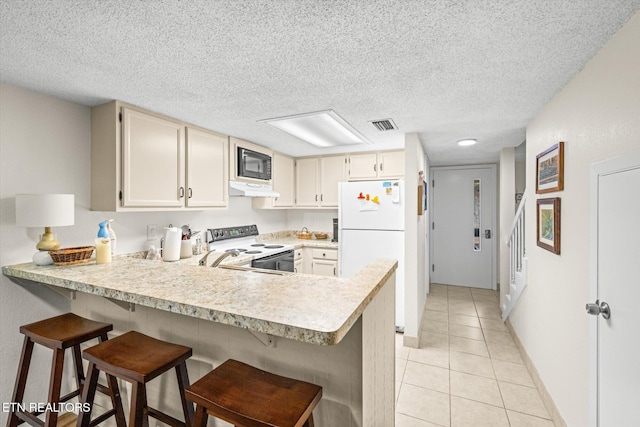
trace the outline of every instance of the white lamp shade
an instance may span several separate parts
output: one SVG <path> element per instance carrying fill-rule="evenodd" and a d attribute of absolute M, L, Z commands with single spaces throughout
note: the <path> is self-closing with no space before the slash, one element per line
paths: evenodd
<path fill-rule="evenodd" d="M 75 219 L 74 198 L 74 194 L 17 194 L 15 202 L 16 204 L 16 225 L 23 227 L 52 227 L 73 225 Z"/>

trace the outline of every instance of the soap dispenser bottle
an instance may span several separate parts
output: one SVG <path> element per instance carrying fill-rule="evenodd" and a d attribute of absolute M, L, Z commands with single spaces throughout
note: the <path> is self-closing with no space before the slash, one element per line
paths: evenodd
<path fill-rule="evenodd" d="M 117 239 L 116 234 L 111 225 L 111 224 L 114 220 L 113 219 L 109 219 L 107 223 L 107 227 L 111 245 L 111 251 L 112 257 L 115 253 L 116 247 L 116 241 Z"/>

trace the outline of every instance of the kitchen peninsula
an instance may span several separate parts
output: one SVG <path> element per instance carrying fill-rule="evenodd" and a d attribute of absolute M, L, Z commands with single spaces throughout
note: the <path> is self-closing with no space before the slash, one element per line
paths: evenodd
<path fill-rule="evenodd" d="M 18 283 L 27 280 L 47 285 L 69 295 L 72 312 L 82 316 L 114 324 L 114 335 L 134 330 L 162 339 L 193 347 L 193 356 L 187 364 L 192 383 L 227 359 L 234 358 L 271 372 L 315 383 L 323 387 L 323 398 L 313 414 L 318 426 L 386 426 L 394 424 L 395 278 L 397 263 L 393 260 L 376 260 L 352 278 L 333 278 L 303 274 L 279 275 L 196 266 L 191 263 L 149 261 L 129 256 L 117 256 L 111 264 L 97 265 L 93 262 L 69 267 L 53 266 L 40 267 L 30 263 L 2 267 L 2 273 Z M 149 400 L 167 408 L 170 415 L 180 416 L 179 397 L 173 395 L 175 377 L 168 376 L 150 383 Z"/>

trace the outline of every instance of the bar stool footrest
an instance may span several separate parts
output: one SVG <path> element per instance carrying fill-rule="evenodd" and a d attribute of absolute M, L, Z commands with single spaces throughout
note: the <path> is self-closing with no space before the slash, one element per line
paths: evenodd
<path fill-rule="evenodd" d="M 111 409 L 92 420 L 89 424 L 90 426 L 94 426 L 99 424 L 107 419 L 113 415 L 115 415 L 116 411 L 115 409 Z"/>
<path fill-rule="evenodd" d="M 150 407 L 147 407 L 148 416 L 152 417 L 164 423 L 173 427 L 186 427 L 185 422 L 179 420 L 160 411 Z"/>

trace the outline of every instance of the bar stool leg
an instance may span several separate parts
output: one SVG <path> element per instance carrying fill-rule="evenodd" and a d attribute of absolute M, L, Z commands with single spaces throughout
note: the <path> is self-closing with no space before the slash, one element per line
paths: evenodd
<path fill-rule="evenodd" d="M 77 423 L 77 426 L 82 427 L 89 427 L 92 412 L 99 372 L 93 363 L 89 363 L 87 374 L 82 394 L 81 401 L 89 406 L 88 411 L 80 411 Z"/>
<path fill-rule="evenodd" d="M 72 347 L 72 352 L 75 370 L 77 388 L 81 391 L 83 386 L 85 382 L 85 378 L 83 369 L 80 345 L 76 345 Z"/>
<path fill-rule="evenodd" d="M 24 393 L 31 359 L 33 350 L 34 344 L 29 338 L 25 336 L 16 380 L 12 400 L 13 404 L 19 404 L 23 402 Z M 7 422 L 7 427 L 16 427 L 21 421 L 15 414 L 15 409 L 11 413 Z"/>
<path fill-rule="evenodd" d="M 309 418 L 307 420 L 303 426 L 304 427 L 314 427 L 313 414 L 310 414 Z"/>
<path fill-rule="evenodd" d="M 195 420 L 193 424 L 193 427 L 206 427 L 208 418 L 208 415 L 205 407 L 200 405 L 197 405 L 195 413 Z"/>
<path fill-rule="evenodd" d="M 59 402 L 60 398 L 60 391 L 63 373 L 65 350 L 63 349 L 54 349 L 53 354 L 51 374 L 48 398 L 48 402 L 54 404 Z M 45 427 L 55 427 L 57 424 L 58 412 L 49 409 L 46 411 L 45 422 Z"/>
<path fill-rule="evenodd" d="M 116 423 L 117 427 L 126 427 L 126 422 L 119 389 L 116 377 L 115 377 L 106 373 L 108 386 L 111 391 L 111 397 L 112 405 L 115 411 L 115 415 Z"/>
<path fill-rule="evenodd" d="M 185 421 L 186 426 L 191 426 L 194 420 L 194 411 L 193 404 L 186 399 L 185 393 L 185 389 L 190 386 L 186 365 L 187 364 L 183 362 L 175 367 L 181 400 Z"/>
<path fill-rule="evenodd" d="M 146 386 L 142 383 L 134 382 L 132 385 L 132 399 L 130 411 L 129 427 L 148 427 L 148 416 L 144 409 L 147 405 L 146 390 Z"/>

